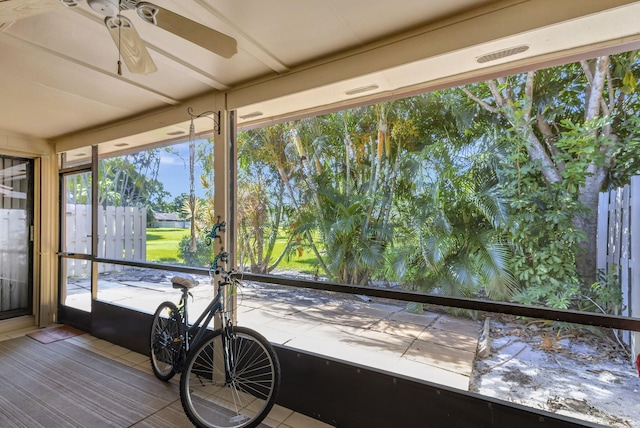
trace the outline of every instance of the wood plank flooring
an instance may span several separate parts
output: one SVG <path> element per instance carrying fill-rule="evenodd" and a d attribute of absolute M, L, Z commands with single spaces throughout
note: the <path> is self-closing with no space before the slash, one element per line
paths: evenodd
<path fill-rule="evenodd" d="M 43 344 L 28 336 L 0 342 L 0 426 L 13 427 L 117 427 L 150 426 L 144 421 L 175 404 L 178 395 L 177 386 L 169 383 L 158 382 L 144 373 L 65 341 Z M 178 426 L 190 426 L 187 416 L 183 417 Z"/>
<path fill-rule="evenodd" d="M 125 363 L 129 360 L 137 360 L 139 364 L 149 365 L 147 357 L 132 353 L 116 356 L 100 350 L 124 349 L 87 335 L 76 338 L 45 344 L 26 336 L 0 341 L 0 427 L 49 428 L 65 427 L 94 428 L 108 427 L 163 428 L 192 426 L 182 409 L 176 382 L 165 383 L 156 379 L 149 368 L 140 369 Z M 259 427 L 300 428 L 329 427 L 305 416 L 277 406 Z"/>

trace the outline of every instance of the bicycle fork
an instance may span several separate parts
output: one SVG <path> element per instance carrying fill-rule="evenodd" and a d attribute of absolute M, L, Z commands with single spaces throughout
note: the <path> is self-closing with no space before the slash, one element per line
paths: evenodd
<path fill-rule="evenodd" d="M 222 337 L 222 343 L 224 356 L 225 382 L 227 386 L 231 385 L 235 376 L 236 363 L 235 360 L 235 352 L 233 352 L 234 340 L 233 333 L 232 335 L 231 330 L 228 326 L 223 328 Z"/>

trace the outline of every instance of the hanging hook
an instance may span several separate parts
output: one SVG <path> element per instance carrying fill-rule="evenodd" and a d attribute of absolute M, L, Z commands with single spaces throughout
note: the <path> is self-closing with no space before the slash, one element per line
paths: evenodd
<path fill-rule="evenodd" d="M 193 113 L 193 109 L 191 107 L 187 107 L 187 112 L 191 118 L 190 132 L 191 134 L 192 128 L 195 135 L 194 119 L 203 117 L 207 117 L 211 119 L 214 123 L 213 130 L 217 132 L 219 136 L 221 132 L 220 123 L 220 119 L 221 115 L 220 111 L 215 112 L 213 111 L 206 111 L 197 115 Z"/>

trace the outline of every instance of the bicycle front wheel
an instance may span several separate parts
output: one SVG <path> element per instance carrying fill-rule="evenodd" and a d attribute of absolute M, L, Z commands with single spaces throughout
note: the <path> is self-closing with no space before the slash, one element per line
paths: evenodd
<path fill-rule="evenodd" d="M 160 304 L 155 313 L 153 319 L 150 336 L 150 357 L 152 369 L 156 377 L 161 380 L 166 381 L 170 380 L 176 373 L 176 367 L 182 351 L 182 342 L 185 328 L 182 322 L 182 318 L 175 304 L 168 301 Z"/>
<path fill-rule="evenodd" d="M 183 407 L 190 420 L 199 428 L 254 428 L 267 416 L 275 401 L 280 385 L 280 367 L 273 347 L 262 335 L 250 329 L 236 326 L 228 329 L 218 329 L 208 335 L 190 351 L 180 382 L 180 396 Z"/>

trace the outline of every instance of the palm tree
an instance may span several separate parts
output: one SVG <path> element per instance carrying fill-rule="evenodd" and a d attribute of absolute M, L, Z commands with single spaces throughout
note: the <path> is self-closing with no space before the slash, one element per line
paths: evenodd
<path fill-rule="evenodd" d="M 488 148 L 484 138 L 465 122 L 465 118 L 456 111 L 459 104 L 452 97 L 452 91 L 442 91 L 404 99 L 405 123 L 412 151 L 403 158 L 404 168 L 410 170 L 412 179 L 408 188 L 396 196 L 399 223 L 393 251 L 393 266 L 396 277 L 405 287 L 427 291 L 436 290 L 450 295 L 469 296 L 487 295 L 492 298 L 507 299 L 517 290 L 517 283 L 509 269 L 509 261 L 512 253 L 505 230 L 507 215 L 505 202 L 501 197 L 492 157 L 485 155 L 494 151 L 495 147 Z"/>
<path fill-rule="evenodd" d="M 267 174 L 280 179 L 264 185 L 261 189 L 270 191 L 270 200 L 278 201 L 272 208 L 266 211 L 271 215 L 270 221 L 259 227 L 260 241 L 254 241 L 260 248 L 254 246 L 254 257 L 263 261 L 254 267 L 262 271 L 273 269 L 274 264 L 269 265 L 275 241 L 280 231 L 280 222 L 284 211 L 289 206 L 295 217 L 300 218 L 303 214 L 305 208 L 301 199 L 298 177 L 300 173 L 300 155 L 297 151 L 295 137 L 292 137 L 291 124 L 279 124 L 243 133 L 239 138 L 239 148 L 240 168 L 254 180 Z M 325 273 L 327 269 L 313 236 L 311 229 L 303 228 L 297 231 L 289 230 L 289 243 L 293 238 L 293 234 L 298 233 L 303 236 L 307 244 L 315 254 L 319 266 Z M 263 253 L 266 249 L 261 243 L 265 233 L 269 235 L 268 240 L 267 252 Z M 276 265 L 281 260 L 284 255 L 283 253 L 275 260 Z M 255 195 L 254 202 L 262 200 Z M 245 180 L 246 186 L 250 187 L 249 180 Z M 288 244 L 284 251 L 290 250 Z M 247 249 L 247 240 L 243 248 Z M 261 252 L 260 257 L 255 251 Z"/>
<path fill-rule="evenodd" d="M 485 295 L 493 299 L 508 299 L 517 291 L 517 282 L 507 267 L 511 252 L 503 226 L 506 220 L 506 209 L 499 195 L 496 178 L 492 170 L 465 158 L 463 150 L 453 150 L 444 143 L 427 147 L 421 155 L 425 169 L 421 180 L 417 181 L 414 197 L 407 210 L 413 214 L 406 216 L 403 235 L 405 244 L 396 248 L 399 258 L 396 262 L 401 274 L 407 273 L 405 280 L 407 285 L 427 291 L 435 290 L 448 295 L 461 296 L 478 296 Z"/>
<path fill-rule="evenodd" d="M 324 244 L 326 263 L 332 278 L 344 283 L 366 285 L 373 276 L 379 275 L 384 269 L 386 250 L 392 240 L 393 226 L 391 222 L 397 192 L 404 188 L 402 181 L 404 151 L 409 137 L 402 114 L 395 103 L 384 103 L 335 113 L 298 122 L 295 129 L 296 145 L 302 164 L 298 179 L 304 190 L 303 194 L 307 215 L 301 218 L 301 225 L 315 230 Z"/>

